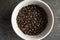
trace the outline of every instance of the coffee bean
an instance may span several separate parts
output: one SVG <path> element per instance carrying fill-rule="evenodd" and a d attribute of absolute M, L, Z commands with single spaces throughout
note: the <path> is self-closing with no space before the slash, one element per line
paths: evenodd
<path fill-rule="evenodd" d="M 32 18 L 32 14 L 30 17 Z"/>
<path fill-rule="evenodd" d="M 24 24 L 25 26 L 25 23 Z"/>
<path fill-rule="evenodd" d="M 28 13 L 29 15 L 31 14 L 29 13 Z"/>
<path fill-rule="evenodd" d="M 21 25 L 22 27 L 24 26 L 22 25 Z"/>
<path fill-rule="evenodd" d="M 36 21 L 33 22 L 36 23 Z"/>
<path fill-rule="evenodd" d="M 27 28 L 23 28 L 23 31 L 27 30 L 25 29 Z"/>
<path fill-rule="evenodd" d="M 30 26 L 32 25 L 30 24 L 29 24 Z"/>
<path fill-rule="evenodd" d="M 37 20 L 37 18 L 34 18 L 34 20 Z"/>
<path fill-rule="evenodd" d="M 34 31 L 34 29 L 31 30 Z"/>
<path fill-rule="evenodd" d="M 28 19 L 28 24 L 30 22 Z"/>
<path fill-rule="evenodd" d="M 24 26 L 27 28 L 30 26 L 26 25 Z"/>
<path fill-rule="evenodd" d="M 30 20 L 30 18 L 27 19 Z"/>
<path fill-rule="evenodd" d="M 26 18 L 28 17 L 27 15 Z"/>
<path fill-rule="evenodd" d="M 31 28 L 29 31 L 31 32 Z"/>

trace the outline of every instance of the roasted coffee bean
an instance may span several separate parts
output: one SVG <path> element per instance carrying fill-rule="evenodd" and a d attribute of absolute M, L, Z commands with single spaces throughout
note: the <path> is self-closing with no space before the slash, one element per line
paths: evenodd
<path fill-rule="evenodd" d="M 19 12 L 16 19 L 17 19 L 17 22 L 18 26 L 24 34 L 31 35 L 37 35 L 44 31 L 44 29 L 45 29 L 48 22 L 48 18 L 46 13 L 44 9 L 41 7 L 37 5 L 27 5 L 29 6 L 22 7 L 20 11 L 19 9 Z"/>

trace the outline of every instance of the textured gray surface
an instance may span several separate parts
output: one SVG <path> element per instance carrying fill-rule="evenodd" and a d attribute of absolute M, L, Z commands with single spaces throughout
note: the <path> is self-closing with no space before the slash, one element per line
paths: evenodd
<path fill-rule="evenodd" d="M 24 40 L 22 39 L 16 35 L 12 28 L 11 23 L 11 15 L 14 8 L 18 3 L 22 1 L 23 0 L 0 0 L 0 40 Z M 42 40 L 60 40 L 60 18 L 56 18 L 56 17 L 60 17 L 60 0 L 42 0 L 44 1 L 51 7 L 55 17 L 55 21 L 53 29 L 51 33 L 45 38 Z"/>

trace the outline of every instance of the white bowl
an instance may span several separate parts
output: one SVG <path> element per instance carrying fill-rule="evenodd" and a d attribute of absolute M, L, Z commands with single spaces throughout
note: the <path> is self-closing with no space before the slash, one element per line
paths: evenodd
<path fill-rule="evenodd" d="M 46 3 L 42 1 L 32 0 L 26 0 L 21 2 L 20 2 L 15 8 L 12 14 L 11 23 L 12 21 L 12 26 L 17 35 L 22 38 L 28 40 L 37 40 L 40 39 L 38 40 L 45 38 L 51 31 L 53 27 L 54 23 L 54 17 L 53 13 L 51 9 Z M 19 28 L 17 24 L 17 23 L 16 19 L 19 11 L 22 7 L 29 5 L 32 5 L 30 4 L 35 4 L 40 6 L 45 9 L 46 12 L 48 17 L 48 23 L 46 29 L 38 35 L 33 36 L 25 35 Z"/>

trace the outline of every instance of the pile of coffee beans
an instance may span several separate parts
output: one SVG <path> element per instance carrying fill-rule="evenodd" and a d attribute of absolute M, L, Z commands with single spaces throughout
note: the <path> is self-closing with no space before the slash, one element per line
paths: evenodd
<path fill-rule="evenodd" d="M 22 9 L 20 10 L 19 11 L 19 12 L 17 16 L 17 22 L 18 26 L 23 33 L 29 35 L 38 35 L 39 34 L 45 29 L 48 22 L 47 15 L 44 9 L 41 7 L 37 5 L 32 5 L 34 4 L 30 5 L 20 8 Z"/>

